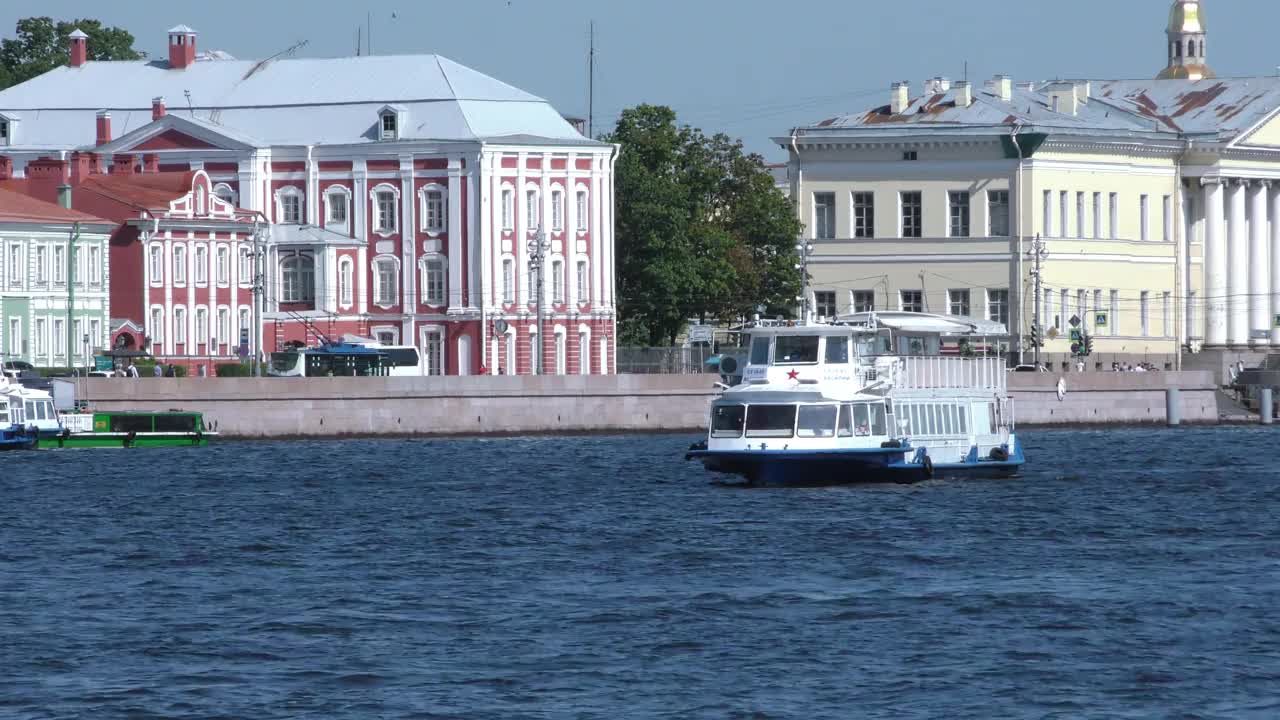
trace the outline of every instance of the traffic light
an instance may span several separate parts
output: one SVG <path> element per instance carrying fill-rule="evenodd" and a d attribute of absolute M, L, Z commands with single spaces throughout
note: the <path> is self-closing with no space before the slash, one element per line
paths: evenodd
<path fill-rule="evenodd" d="M 1042 347 L 1043 344 L 1039 324 L 1033 323 L 1030 329 L 1029 342 L 1031 347 Z"/>
<path fill-rule="evenodd" d="M 1093 339 L 1091 335 L 1085 334 L 1083 337 L 1083 344 L 1084 348 L 1083 353 L 1084 356 L 1090 356 L 1093 351 Z"/>

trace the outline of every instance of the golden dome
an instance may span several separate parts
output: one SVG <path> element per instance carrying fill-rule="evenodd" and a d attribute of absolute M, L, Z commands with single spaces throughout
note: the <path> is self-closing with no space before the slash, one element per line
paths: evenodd
<path fill-rule="evenodd" d="M 1156 79 L 1161 80 L 1167 80 L 1171 79 L 1182 80 L 1199 80 L 1216 78 L 1216 73 L 1209 66 L 1196 64 L 1194 65 L 1173 65 L 1168 67 L 1159 74 Z"/>
<path fill-rule="evenodd" d="M 1176 0 L 1171 9 L 1168 30 L 1170 34 L 1197 33 L 1206 33 L 1202 3 L 1198 0 Z"/>

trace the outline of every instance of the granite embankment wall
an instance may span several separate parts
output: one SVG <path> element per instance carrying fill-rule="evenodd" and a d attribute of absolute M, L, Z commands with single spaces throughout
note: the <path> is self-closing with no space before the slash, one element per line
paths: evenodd
<path fill-rule="evenodd" d="M 624 375 L 613 377 L 578 377 L 320 378 L 301 379 L 181 378 L 92 379 L 81 382 L 82 392 L 94 407 L 105 410 L 160 410 L 176 408 L 203 411 L 212 427 L 227 436 L 266 437 L 396 434 L 409 435 L 466 435 L 517 433 L 672 431 L 697 431 L 705 428 L 715 375 Z M 1218 417 L 1213 379 L 1210 372 L 1155 373 L 1011 374 L 1009 378 L 1019 425 L 1130 423 L 1164 423 L 1166 389 L 1181 389 L 1182 419 L 1188 423 L 1216 422 Z M 1061 401 L 1056 393 L 1059 376 L 1065 379 L 1067 393 Z"/>

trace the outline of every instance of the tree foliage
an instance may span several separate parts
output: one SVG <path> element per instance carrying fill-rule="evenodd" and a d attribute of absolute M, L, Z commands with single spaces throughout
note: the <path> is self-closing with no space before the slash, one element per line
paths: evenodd
<path fill-rule="evenodd" d="M 655 346 L 673 342 L 690 317 L 727 320 L 751 314 L 758 305 L 767 305 L 770 313 L 789 314 L 802 284 L 793 249 L 801 228 L 791 203 L 778 191 L 760 155 L 744 153 L 742 143 L 719 133 L 709 137 L 693 127 L 678 126 L 675 111 L 663 106 L 642 105 L 624 111 L 608 141 L 622 145 L 615 176 L 617 197 L 616 242 L 621 341 Z"/>
<path fill-rule="evenodd" d="M 146 56 L 133 48 L 134 36 L 126 30 L 115 27 L 104 27 L 98 19 L 78 19 L 70 21 L 55 21 L 48 17 L 23 18 L 17 22 L 15 37 L 0 40 L 0 89 L 23 82 L 69 62 L 69 34 L 78 28 L 88 35 L 88 59 L 93 60 L 137 60 Z"/>

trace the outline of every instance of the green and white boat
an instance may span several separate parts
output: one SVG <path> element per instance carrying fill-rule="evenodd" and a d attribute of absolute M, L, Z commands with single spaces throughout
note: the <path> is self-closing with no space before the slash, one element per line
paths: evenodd
<path fill-rule="evenodd" d="M 109 411 L 61 415 L 64 431 L 56 437 L 42 439 L 39 448 L 108 448 L 205 446 L 218 434 L 205 429 L 202 413 L 172 410 L 163 412 Z"/>

